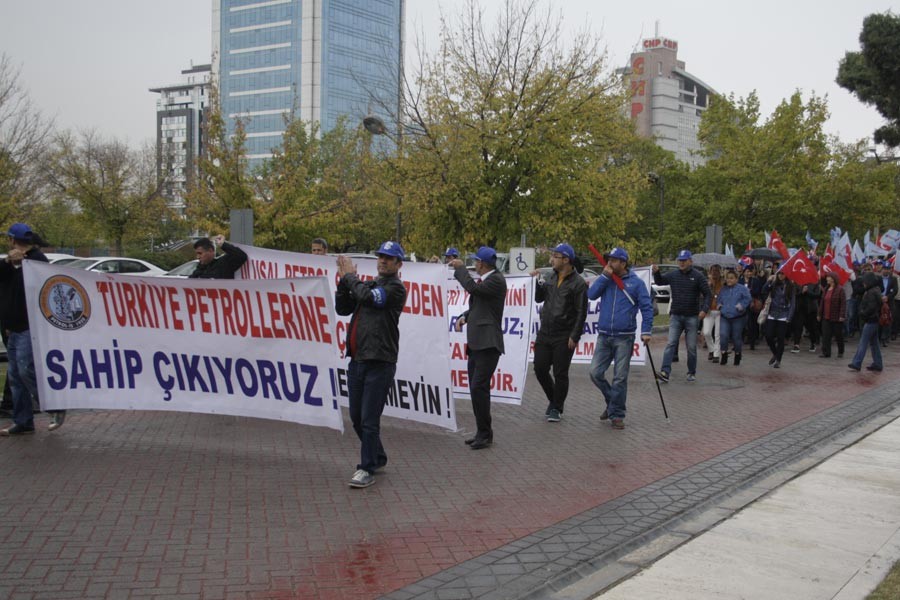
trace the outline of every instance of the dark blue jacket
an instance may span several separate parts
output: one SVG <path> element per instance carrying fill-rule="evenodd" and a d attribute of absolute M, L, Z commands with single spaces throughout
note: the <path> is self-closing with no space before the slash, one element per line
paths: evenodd
<path fill-rule="evenodd" d="M 686 272 L 677 269 L 664 274 L 657 271 L 653 274 L 656 285 L 667 285 L 671 286 L 670 314 L 685 316 L 697 316 L 700 312 L 709 313 L 711 293 L 706 277 L 696 269 L 692 268 Z"/>

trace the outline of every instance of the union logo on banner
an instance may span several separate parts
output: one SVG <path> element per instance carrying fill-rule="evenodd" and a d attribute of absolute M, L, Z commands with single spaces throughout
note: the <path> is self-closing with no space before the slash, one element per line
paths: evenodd
<path fill-rule="evenodd" d="M 91 314 L 91 307 L 89 298 L 83 286 L 73 278 L 63 275 L 57 275 L 48 279 L 41 288 L 40 297 L 40 305 L 41 311 L 46 320 L 55 327 L 68 331 L 80 329 L 89 321 Z"/>

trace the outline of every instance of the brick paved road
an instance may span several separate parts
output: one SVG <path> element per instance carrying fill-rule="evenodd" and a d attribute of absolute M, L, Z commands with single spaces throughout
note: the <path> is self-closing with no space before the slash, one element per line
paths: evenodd
<path fill-rule="evenodd" d="M 563 423 L 547 424 L 542 417 L 546 403 L 533 378 L 523 407 L 495 405 L 495 446 L 487 451 L 472 452 L 461 443 L 474 426 L 469 408 L 460 404 L 460 433 L 385 419 L 383 433 L 391 463 L 373 488 L 352 491 L 345 485 L 358 458 L 358 444 L 348 424 L 348 434 L 276 422 L 219 416 L 145 412 L 75 412 L 60 431 L 48 435 L 42 417 L 38 436 L 0 440 L 4 484 L 0 490 L 0 598 L 369 598 L 390 593 L 394 597 L 412 597 L 415 581 L 457 577 L 450 568 L 589 511 L 615 505 L 615 500 L 748 443 L 841 405 L 851 414 L 855 396 L 900 380 L 900 355 L 896 344 L 885 352 L 886 371 L 878 375 L 848 371 L 845 360 L 821 359 L 808 352 L 787 355 L 779 371 L 766 367 L 767 351 L 746 352 L 742 367 L 713 365 L 702 359 L 697 383 L 684 383 L 684 363 L 675 366 L 672 383 L 663 388 L 672 420 L 665 423 L 648 368 L 633 368 L 626 431 L 614 431 L 599 421 L 600 403 L 583 367 L 573 367 L 573 384 Z M 473 597 L 469 589 L 438 594 L 433 597 Z M 660 357 L 662 341 L 658 339 L 653 352 Z"/>

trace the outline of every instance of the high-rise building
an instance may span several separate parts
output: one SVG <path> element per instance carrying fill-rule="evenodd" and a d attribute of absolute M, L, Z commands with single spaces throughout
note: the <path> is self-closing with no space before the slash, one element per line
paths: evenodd
<path fill-rule="evenodd" d="M 286 115 L 319 124 L 323 132 L 332 129 L 340 116 L 346 115 L 351 124 L 360 123 L 367 114 L 376 114 L 387 123 L 396 123 L 402 73 L 404 0 L 213 0 L 213 70 L 218 84 L 222 112 L 232 132 L 239 118 L 246 133 L 246 148 L 251 167 L 272 156 L 272 150 L 281 144 Z"/>
<path fill-rule="evenodd" d="M 161 191 L 171 209 L 181 216 L 185 212 L 184 192 L 195 173 L 197 159 L 204 150 L 203 127 L 208 102 L 211 64 L 203 64 L 182 71 L 182 83 L 149 90 L 160 95 L 157 101 L 157 171 L 161 186 Z"/>
<path fill-rule="evenodd" d="M 677 158 L 694 166 L 702 164 L 703 159 L 695 154 L 700 148 L 697 136 L 702 113 L 708 107 L 709 97 L 716 93 L 711 87 L 685 70 L 685 63 L 677 59 L 678 43 L 670 38 L 658 37 L 642 40 L 641 51 L 631 54 L 629 67 L 621 71 L 629 77 L 631 92 L 631 117 L 635 121 L 638 134 L 647 137 L 653 137 L 659 146 L 675 153 Z"/>

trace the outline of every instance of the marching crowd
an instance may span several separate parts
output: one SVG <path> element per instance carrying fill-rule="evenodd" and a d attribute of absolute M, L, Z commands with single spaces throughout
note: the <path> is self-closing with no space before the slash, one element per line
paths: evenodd
<path fill-rule="evenodd" d="M 859 335 L 859 344 L 848 368 L 859 371 L 871 351 L 870 371 L 883 371 L 881 348 L 897 338 L 900 321 L 898 282 L 889 263 L 874 261 L 860 265 L 852 279 L 841 286 L 838 275 L 828 273 L 817 283 L 797 285 L 777 265 L 758 260 L 730 268 L 712 264 L 706 273 L 694 267 L 692 253 L 685 249 L 677 254 L 678 269 L 664 273 L 655 265 L 651 268 L 656 285 L 670 285 L 669 331 L 661 366 L 655 375 L 661 383 L 669 383 L 682 336 L 686 347 L 686 381 L 697 380 L 698 338 L 705 340 L 709 360 L 721 365 L 741 366 L 745 342 L 752 351 L 763 338 L 771 351 L 770 366 L 780 369 L 786 348 L 798 353 L 806 333 L 810 351 L 830 359 L 834 339 L 838 358 L 844 358 L 845 340 Z M 600 256 L 603 272 L 589 285 L 581 275 L 583 267 L 572 246 L 563 242 L 550 251 L 550 272 L 536 272 L 535 302 L 542 303 L 540 325 L 534 344 L 534 373 L 548 401 L 545 416 L 550 424 L 561 421 L 569 388 L 569 368 L 587 319 L 589 300 L 600 300 L 597 327 L 598 336 L 588 375 L 606 403 L 600 419 L 609 421 L 613 429 L 624 430 L 629 369 L 637 338 L 648 344 L 655 314 L 648 286 L 630 269 L 628 252 L 619 246 Z M 377 249 L 377 278 L 362 280 L 351 258 L 337 256 L 338 283 L 335 300 L 337 314 L 351 316 L 347 331 L 349 415 L 361 444 L 360 461 L 348 484 L 355 488 L 369 487 L 388 459 L 380 437 L 380 419 L 396 369 L 400 341 L 399 320 L 407 298 L 399 274 L 406 254 L 398 242 L 386 241 Z M 484 245 L 473 255 L 475 279 L 455 248 L 447 248 L 443 260 L 469 295 L 469 308 L 454 320 L 457 331 L 466 328 L 469 390 L 477 429 L 464 443 L 475 451 L 492 446 L 491 381 L 504 348 L 502 325 L 507 286 L 504 275 L 497 270 L 497 252 Z M 11 249 L 0 265 L 0 321 L 9 355 L 8 383 L 11 391 L 13 424 L 0 431 L 2 437 L 34 433 L 32 397 L 38 397 L 21 265 L 23 259 L 47 261 L 40 249 L 42 242 L 27 224 L 15 223 L 7 232 Z M 243 251 L 219 236 L 194 243 L 199 265 L 194 278 L 232 278 L 248 258 Z M 317 237 L 310 246 L 313 254 L 327 254 L 327 241 Z M 51 431 L 63 426 L 65 411 L 52 412 Z"/>

